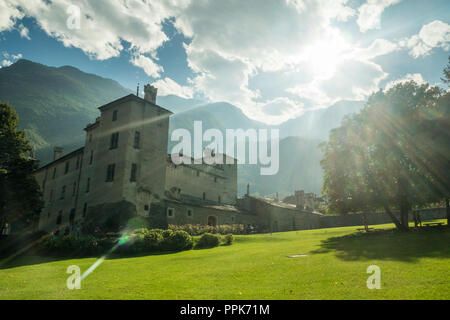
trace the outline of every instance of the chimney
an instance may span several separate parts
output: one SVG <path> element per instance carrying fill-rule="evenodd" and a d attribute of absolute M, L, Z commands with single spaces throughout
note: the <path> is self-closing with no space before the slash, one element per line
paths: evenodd
<path fill-rule="evenodd" d="M 296 205 L 297 208 L 303 209 L 304 207 L 304 199 L 305 193 L 304 195 L 304 190 L 299 190 L 301 191 L 295 191 Z"/>
<path fill-rule="evenodd" d="M 144 99 L 154 104 L 156 104 L 157 88 L 149 84 L 148 84 L 144 86 Z"/>
<path fill-rule="evenodd" d="M 54 161 L 60 158 L 62 154 L 63 150 L 63 148 L 61 147 L 54 147 L 54 155 L 53 159 Z"/>

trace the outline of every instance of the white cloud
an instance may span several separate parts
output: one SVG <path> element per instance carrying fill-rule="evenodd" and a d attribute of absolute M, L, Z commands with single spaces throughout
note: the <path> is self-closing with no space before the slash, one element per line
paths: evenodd
<path fill-rule="evenodd" d="M 22 54 L 10 54 L 7 52 L 2 52 L 1 56 L 2 55 L 4 59 L 0 61 L 0 68 L 4 67 L 8 67 L 10 66 L 18 60 L 22 58 Z"/>
<path fill-rule="evenodd" d="M 154 54 L 156 49 L 162 45 L 168 39 L 162 30 L 161 22 L 168 18 L 176 11 L 174 5 L 181 4 L 187 1 L 176 0 L 155 2 L 147 0 L 139 1 L 118 1 L 100 0 L 92 1 L 84 0 L 75 2 L 80 9 L 79 22 L 80 28 L 69 28 L 68 24 L 69 18 L 77 19 L 77 15 L 66 10 L 75 3 L 70 0 L 54 0 L 46 2 L 39 0 L 7 0 L 2 9 L 8 9 L 6 16 L 13 17 L 8 20 L 5 16 L 0 21 L 7 21 L 0 25 L 0 31 L 13 27 L 14 21 L 26 15 L 35 18 L 39 26 L 49 35 L 56 38 L 68 47 L 72 46 L 80 49 L 93 58 L 102 60 L 118 56 L 123 49 L 122 39 L 130 44 L 131 48 L 139 53 L 145 53 Z M 26 31 L 21 28 L 21 34 L 26 35 Z M 24 12 L 18 11 L 19 6 Z"/>
<path fill-rule="evenodd" d="M 193 98 L 194 92 L 193 88 L 188 86 L 183 86 L 179 84 L 170 78 L 165 77 L 167 78 L 160 79 L 152 83 L 152 85 L 158 88 L 158 95 L 164 96 L 173 94 L 178 96 L 184 98 L 188 99 Z"/>
<path fill-rule="evenodd" d="M 429 55 L 434 48 L 441 48 L 447 51 L 450 49 L 450 25 L 439 20 L 435 20 L 423 26 L 418 34 L 400 41 L 400 45 L 409 49 L 409 53 L 412 57 L 417 58 Z"/>
<path fill-rule="evenodd" d="M 381 25 L 381 16 L 384 11 L 387 7 L 391 6 L 400 2 L 402 0 L 368 0 L 366 3 L 359 7 L 358 11 L 359 15 L 357 21 L 361 32 L 365 32 L 372 29 L 380 29 Z"/>
<path fill-rule="evenodd" d="M 317 79 L 310 83 L 305 84 L 286 89 L 286 91 L 302 98 L 310 101 L 315 108 L 320 108 L 328 106 L 340 100 L 362 100 L 372 93 L 378 90 L 379 83 L 389 75 L 384 72 L 380 66 L 372 62 L 366 61 L 350 60 L 346 60 L 341 63 L 333 76 L 328 79 Z"/>
<path fill-rule="evenodd" d="M 283 0 L 262 2 L 258 0 L 232 1 L 195 1 L 176 17 L 175 25 L 182 34 L 192 37 L 192 41 L 186 48 L 189 66 L 198 74 L 192 79 L 194 87 L 212 101 L 227 101 L 240 107 L 247 116 L 263 121 L 279 121 L 265 111 L 271 109 L 264 106 L 272 101 L 264 101 L 259 91 L 249 89 L 249 79 L 260 73 L 269 72 L 284 72 L 297 69 L 299 74 L 304 73 L 304 66 L 317 77 L 328 77 L 333 75 L 341 55 L 351 48 L 338 29 L 331 24 L 333 20 L 345 21 L 356 12 L 346 5 L 347 0 L 325 0 L 317 1 Z M 286 108 L 293 106 L 301 111 L 301 104 L 298 100 L 293 104 L 288 104 L 287 100 L 279 100 L 278 102 L 286 103 Z M 294 110 L 290 116 L 297 114 Z"/>
<path fill-rule="evenodd" d="M 12 30 L 17 21 L 18 20 L 22 19 L 24 15 L 21 11 L 12 4 L 10 0 L 2 0 L 4 1 L 0 1 L 0 32 L 10 30 Z"/>
<path fill-rule="evenodd" d="M 31 39 L 29 35 L 29 31 L 28 28 L 27 28 L 22 24 L 21 24 L 17 27 L 19 28 L 19 32 L 21 36 L 21 37 L 25 38 L 29 40 Z"/>
<path fill-rule="evenodd" d="M 409 81 L 413 81 L 420 85 L 423 84 L 427 83 L 426 82 L 423 77 L 420 73 L 416 73 L 412 74 L 409 73 L 404 76 L 404 77 L 388 82 L 385 87 L 385 90 L 389 90 L 390 89 L 396 85 L 400 83 L 408 82 Z"/>
<path fill-rule="evenodd" d="M 160 77 L 160 73 L 164 71 L 162 67 L 154 62 L 153 60 L 143 55 L 137 55 L 139 56 L 134 56 L 130 61 L 132 64 L 143 69 L 145 73 L 149 76 L 154 78 L 158 78 Z"/>
<path fill-rule="evenodd" d="M 400 49 L 399 45 L 390 41 L 383 39 L 377 39 L 372 42 L 370 46 L 366 48 L 359 48 L 354 50 L 353 54 L 355 58 L 366 60 L 369 60 L 379 56 L 385 55 L 391 53 Z"/>
<path fill-rule="evenodd" d="M 9 60 L 5 60 L 7 59 L 1 61 L 1 66 L 3 67 L 7 67 L 13 64 L 13 62 Z"/>

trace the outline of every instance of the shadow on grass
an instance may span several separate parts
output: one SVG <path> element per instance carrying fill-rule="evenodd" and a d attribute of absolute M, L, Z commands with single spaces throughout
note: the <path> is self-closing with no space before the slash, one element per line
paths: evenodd
<path fill-rule="evenodd" d="M 334 252 L 339 259 L 347 261 L 366 260 L 378 259 L 383 260 L 389 260 L 407 262 L 415 262 L 421 258 L 450 258 L 450 229 L 442 227 L 413 229 L 409 232 L 404 233 L 396 231 L 395 229 L 387 230 L 376 230 L 368 233 L 364 232 L 353 233 L 342 237 L 333 237 L 322 241 L 318 249 L 310 252 L 310 254 L 320 254 Z"/>
<path fill-rule="evenodd" d="M 41 252 L 35 251 L 31 251 L 16 257 L 10 259 L 9 257 L 0 257 L 0 270 L 8 269 L 13 268 L 25 266 L 36 265 L 67 260 L 84 259 L 90 259 L 88 258 L 98 259 L 106 256 L 106 260 L 124 259 L 131 258 L 136 258 L 149 256 L 166 255 L 182 252 L 184 250 L 179 250 L 177 251 L 166 251 L 154 252 L 132 253 L 112 253 L 99 255 L 93 254 L 88 254 L 82 255 L 78 254 L 57 256 L 53 255 L 47 255 Z"/>

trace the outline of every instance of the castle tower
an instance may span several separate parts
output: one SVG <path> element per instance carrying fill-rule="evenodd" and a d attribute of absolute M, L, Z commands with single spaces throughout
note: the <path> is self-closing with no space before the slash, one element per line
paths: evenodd
<path fill-rule="evenodd" d="M 89 195 L 85 202 L 91 205 L 115 201 L 123 201 L 134 204 L 138 215 L 147 216 L 152 203 L 164 198 L 169 121 L 171 112 L 155 104 L 157 89 L 150 85 L 145 85 L 145 100 L 135 95 L 129 95 L 100 107 L 101 115 L 97 120 L 95 124 L 86 128 L 87 136 L 85 150 L 87 160 L 83 184 L 91 183 Z"/>

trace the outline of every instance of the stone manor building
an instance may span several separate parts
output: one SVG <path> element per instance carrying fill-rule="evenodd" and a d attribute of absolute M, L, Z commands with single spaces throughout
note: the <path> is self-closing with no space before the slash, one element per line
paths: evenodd
<path fill-rule="evenodd" d="M 76 223 L 81 222 L 89 215 L 94 213 L 107 216 L 114 212 L 130 212 L 134 215 L 149 219 L 151 226 L 159 227 L 171 224 L 240 224 L 258 226 L 263 231 L 281 231 L 313 227 L 317 218 L 315 214 L 305 211 L 294 204 L 282 203 L 271 203 L 266 199 L 250 198 L 249 191 L 245 199 L 237 199 L 237 163 L 220 165 L 194 164 L 175 165 L 167 153 L 170 111 L 157 105 L 156 100 L 157 89 L 147 84 L 144 98 L 131 94 L 99 107 L 100 115 L 95 122 L 85 127 L 86 136 L 84 146 L 63 156 L 61 148 L 54 148 L 54 161 L 37 170 L 35 176 L 42 189 L 45 204 L 39 219 L 39 229 L 50 232 L 59 229 L 71 229 Z"/>

